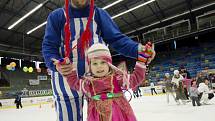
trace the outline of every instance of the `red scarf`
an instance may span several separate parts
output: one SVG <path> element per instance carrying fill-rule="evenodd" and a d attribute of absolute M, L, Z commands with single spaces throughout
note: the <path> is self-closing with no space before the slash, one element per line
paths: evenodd
<path fill-rule="evenodd" d="M 91 0 L 90 7 L 90 11 L 87 23 L 86 28 L 82 34 L 80 38 L 80 42 L 78 43 L 80 43 L 78 47 L 80 47 L 82 57 L 84 57 L 84 55 L 85 49 L 89 47 L 89 43 L 90 43 L 92 37 L 92 33 L 90 29 L 90 25 L 92 20 L 94 8 L 94 0 Z M 66 21 L 64 29 L 65 35 L 65 57 L 69 57 L 70 53 L 70 42 L 71 36 L 70 25 L 69 8 L 69 0 L 65 0 L 65 7 L 66 17 Z"/>

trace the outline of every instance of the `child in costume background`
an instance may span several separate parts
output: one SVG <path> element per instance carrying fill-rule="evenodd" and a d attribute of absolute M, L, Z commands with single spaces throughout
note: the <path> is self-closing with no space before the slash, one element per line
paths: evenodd
<path fill-rule="evenodd" d="M 184 93 L 184 89 L 183 82 L 184 79 L 182 75 L 180 75 L 178 70 L 176 70 L 175 69 L 174 74 L 172 78 L 172 83 L 174 84 L 176 95 L 176 101 L 179 106 L 180 104 L 180 99 L 184 105 L 185 103 L 186 105 L 186 99 L 187 99 Z"/>
<path fill-rule="evenodd" d="M 179 68 L 179 72 L 184 78 L 183 82 L 184 86 L 184 92 L 187 99 L 188 100 L 189 100 L 189 96 L 188 92 L 190 87 L 191 87 L 191 78 L 190 74 L 184 66 L 182 66 Z"/>
<path fill-rule="evenodd" d="M 174 99 L 175 100 L 174 90 L 173 87 L 173 83 L 171 82 L 171 78 L 169 73 L 165 73 L 164 79 L 165 83 L 166 91 L 167 99 L 167 103 L 169 103 L 169 96 L 171 95 Z"/>
<path fill-rule="evenodd" d="M 192 101 L 192 105 L 195 106 L 196 106 L 196 103 L 199 107 L 201 105 L 200 102 L 199 98 L 198 97 L 199 93 L 196 83 L 196 81 L 192 81 L 191 83 L 190 92 L 190 97 Z"/>
<path fill-rule="evenodd" d="M 199 94 L 200 92 L 199 96 L 201 104 L 207 104 L 205 105 L 210 104 L 209 101 L 210 100 L 214 97 L 214 91 L 210 89 L 209 90 L 208 84 L 209 86 L 209 81 L 206 77 L 204 80 L 204 82 L 200 83 L 198 88 Z"/>
<path fill-rule="evenodd" d="M 67 76 L 68 83 L 72 89 L 79 90 L 81 89 L 86 95 L 89 99 L 88 104 L 88 115 L 87 120 L 90 121 L 136 121 L 136 118 L 132 109 L 128 102 L 124 96 L 121 88 L 135 88 L 144 80 L 145 76 L 145 72 L 146 68 L 144 62 L 136 62 L 135 69 L 133 73 L 131 73 L 128 79 L 128 75 L 113 65 L 112 66 L 112 61 L 110 52 L 107 46 L 100 44 L 94 44 L 88 49 L 87 54 L 88 61 L 89 67 L 88 71 L 82 79 L 78 78 L 77 73 L 75 68 L 73 69 L 73 73 Z"/>

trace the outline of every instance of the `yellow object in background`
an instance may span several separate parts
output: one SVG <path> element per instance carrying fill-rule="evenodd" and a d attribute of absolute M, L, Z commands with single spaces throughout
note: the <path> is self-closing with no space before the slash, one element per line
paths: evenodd
<path fill-rule="evenodd" d="M 16 65 L 16 63 L 15 62 L 11 62 L 10 65 L 11 67 L 15 67 Z"/>
<path fill-rule="evenodd" d="M 6 69 L 9 70 L 13 69 L 12 68 L 11 65 L 6 65 Z"/>
<path fill-rule="evenodd" d="M 23 71 L 26 72 L 28 72 L 28 68 L 27 67 L 23 67 Z"/>
<path fill-rule="evenodd" d="M 29 67 L 28 71 L 31 73 L 33 72 L 33 67 Z"/>

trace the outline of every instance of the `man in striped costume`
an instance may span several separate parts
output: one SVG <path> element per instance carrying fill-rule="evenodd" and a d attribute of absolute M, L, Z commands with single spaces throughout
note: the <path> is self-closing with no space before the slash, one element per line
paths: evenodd
<path fill-rule="evenodd" d="M 61 65 L 63 66 L 55 66 L 52 60 L 55 59 L 57 60 L 65 57 L 64 34 L 65 36 L 64 28 L 66 20 L 65 8 L 61 8 L 57 9 L 49 14 L 42 46 L 42 51 L 47 67 L 52 70 L 52 85 L 57 115 L 57 121 L 82 121 L 83 119 L 82 115 L 83 99 L 83 94 L 79 92 L 70 89 L 68 84 L 64 76 L 70 74 L 73 66 L 78 69 L 78 76 L 82 76 L 84 74 L 87 67 L 87 62 L 84 56 L 82 56 L 86 53 L 82 53 L 81 49 L 78 45 L 82 42 L 80 38 L 83 32 L 88 28 L 86 26 L 89 22 L 90 24 L 89 28 L 92 34 L 90 38 L 89 46 L 95 43 L 106 43 L 122 55 L 143 60 L 147 60 L 148 63 L 154 58 L 154 54 L 148 59 L 144 56 L 140 56 L 139 52 L 145 51 L 145 47 L 131 40 L 126 36 L 122 34 L 119 29 L 113 21 L 108 13 L 102 9 L 92 5 L 93 0 L 71 0 L 69 6 L 68 10 L 70 21 L 69 20 L 71 34 L 70 41 L 70 51 L 69 58 L 72 63 Z M 93 9 L 93 15 L 91 20 L 89 20 L 90 8 Z"/>

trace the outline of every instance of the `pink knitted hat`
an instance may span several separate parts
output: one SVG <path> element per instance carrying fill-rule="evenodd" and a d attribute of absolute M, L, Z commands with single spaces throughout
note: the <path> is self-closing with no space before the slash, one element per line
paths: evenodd
<path fill-rule="evenodd" d="M 105 60 L 107 63 L 112 63 L 112 60 L 111 55 L 109 49 L 106 45 L 98 43 L 94 44 L 87 50 L 87 54 L 88 64 L 90 61 L 90 59 L 96 59 L 96 58 Z"/>

